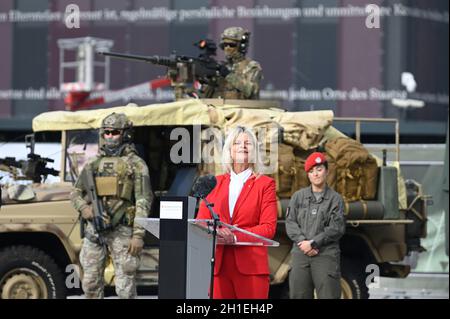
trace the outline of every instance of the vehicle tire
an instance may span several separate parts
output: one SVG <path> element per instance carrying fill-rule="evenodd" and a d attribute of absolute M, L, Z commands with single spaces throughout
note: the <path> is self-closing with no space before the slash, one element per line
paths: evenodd
<path fill-rule="evenodd" d="M 364 263 L 360 261 L 355 259 L 343 258 L 341 266 L 341 290 L 342 288 L 341 297 L 343 299 L 369 299 L 369 292 L 365 282 L 366 280 L 366 276 Z"/>
<path fill-rule="evenodd" d="M 272 285 L 270 286 L 269 295 L 269 299 L 289 299 L 289 283 L 288 276 L 283 283 Z"/>
<path fill-rule="evenodd" d="M 42 251 L 36 248 L 29 246 L 14 246 L 5 248 L 0 251 L 0 299 L 61 299 L 66 297 L 66 289 L 63 274 L 53 259 Z"/>

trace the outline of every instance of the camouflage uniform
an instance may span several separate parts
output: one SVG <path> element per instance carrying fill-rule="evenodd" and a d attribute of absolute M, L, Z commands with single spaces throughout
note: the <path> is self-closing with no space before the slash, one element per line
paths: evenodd
<path fill-rule="evenodd" d="M 250 32 L 240 27 L 232 27 L 224 30 L 221 37 L 221 48 L 224 49 L 224 43 L 236 43 L 238 47 L 238 51 L 232 56 L 227 56 L 226 67 L 230 73 L 223 78 L 219 78 L 216 85 L 212 84 L 206 85 L 202 87 L 201 92 L 202 97 L 211 98 L 240 99 L 259 99 L 260 83 L 263 77 L 262 69 L 259 63 L 245 57 L 248 47 Z"/>
<path fill-rule="evenodd" d="M 133 256 L 128 253 L 128 247 L 132 238 L 143 239 L 145 232 L 143 227 L 134 222 L 134 217 L 147 217 L 153 200 L 153 195 L 151 190 L 149 173 L 147 165 L 136 153 L 134 146 L 130 143 L 131 137 L 131 123 L 124 114 L 113 113 L 103 120 L 99 141 L 100 150 L 98 155 L 86 164 L 94 173 L 97 189 L 97 195 L 102 201 L 106 211 L 104 212 L 107 222 L 111 224 L 111 229 L 100 233 L 106 245 L 102 245 L 98 239 L 98 234 L 95 230 L 92 223 L 88 221 L 85 230 L 85 236 L 80 254 L 80 261 L 83 268 L 83 275 L 82 286 L 87 298 L 102 298 L 104 285 L 103 277 L 109 251 L 115 270 L 115 285 L 117 295 L 121 298 L 136 298 L 135 276 L 140 262 L 140 254 Z M 80 177 L 75 184 L 71 197 L 72 205 L 81 213 L 89 204 L 84 197 L 86 190 Z M 119 146 L 112 148 L 108 148 L 103 137 L 104 128 L 116 128 L 122 131 L 122 139 Z M 86 166 L 80 174 L 86 173 Z M 110 184 L 105 185 L 105 181 Z"/>

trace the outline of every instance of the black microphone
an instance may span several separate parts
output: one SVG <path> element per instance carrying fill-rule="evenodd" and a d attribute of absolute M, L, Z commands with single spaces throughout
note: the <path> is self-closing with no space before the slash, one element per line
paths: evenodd
<path fill-rule="evenodd" d="M 196 181 L 193 186 L 192 191 L 193 196 L 198 198 L 205 199 L 210 192 L 214 189 L 217 183 L 216 177 L 212 175 L 206 175 L 204 176 L 200 176 Z"/>
<path fill-rule="evenodd" d="M 200 176 L 196 181 L 193 186 L 192 191 L 193 196 L 200 199 L 205 201 L 206 206 L 210 212 L 212 217 L 216 222 L 220 219 L 213 209 L 214 203 L 209 203 L 206 198 L 209 193 L 214 189 L 217 183 L 216 177 L 212 175 L 207 175 L 203 176 Z"/>

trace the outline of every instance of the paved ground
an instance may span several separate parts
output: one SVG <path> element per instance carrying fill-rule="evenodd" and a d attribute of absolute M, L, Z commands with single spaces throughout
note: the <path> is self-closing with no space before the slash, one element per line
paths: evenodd
<path fill-rule="evenodd" d="M 371 287 L 369 291 L 371 299 L 449 299 L 449 274 L 434 274 L 412 273 L 406 279 L 380 278 L 380 288 L 375 288 Z"/>
<path fill-rule="evenodd" d="M 378 288 L 374 287 L 369 287 L 370 299 L 449 299 L 449 274 L 430 274 L 412 273 L 405 279 L 380 278 L 380 284 Z M 155 291 L 148 290 L 146 291 L 140 291 L 139 299 L 157 299 L 157 295 Z M 83 295 L 78 296 L 71 296 L 70 299 L 84 299 Z M 110 296 L 106 299 L 117 299 L 117 296 Z"/>

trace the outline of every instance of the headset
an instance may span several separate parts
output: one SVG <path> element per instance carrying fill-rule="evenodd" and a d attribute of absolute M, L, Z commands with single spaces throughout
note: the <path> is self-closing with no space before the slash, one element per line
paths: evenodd
<path fill-rule="evenodd" d="M 243 54 L 244 54 L 247 52 L 249 43 L 250 36 L 250 32 L 248 31 L 244 32 L 244 33 L 239 41 L 239 52 Z M 224 42 L 221 42 L 219 46 L 223 51 L 224 49 Z"/>
<path fill-rule="evenodd" d="M 240 46 L 239 47 L 239 51 L 244 54 L 247 52 L 249 43 L 250 36 L 250 32 L 248 31 L 247 30 L 241 38 Z"/>

